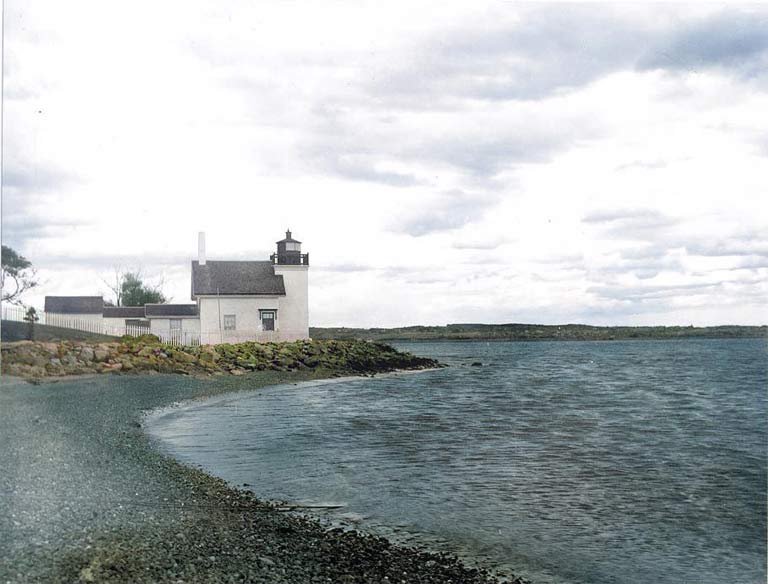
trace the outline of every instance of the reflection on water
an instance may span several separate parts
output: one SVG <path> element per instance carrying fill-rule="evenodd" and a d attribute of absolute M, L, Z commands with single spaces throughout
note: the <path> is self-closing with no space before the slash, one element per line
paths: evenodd
<path fill-rule="evenodd" d="M 332 514 L 367 529 L 469 554 L 542 583 L 588 582 L 595 583 L 765 582 L 766 484 L 766 352 L 762 340 L 571 343 L 403 343 L 400 347 L 450 363 L 449 369 L 419 374 L 270 389 L 191 406 L 153 419 L 149 429 L 171 453 L 237 484 L 248 483 L 261 497 L 316 504 L 344 504 Z M 467 366 L 481 360 L 484 367 Z"/>

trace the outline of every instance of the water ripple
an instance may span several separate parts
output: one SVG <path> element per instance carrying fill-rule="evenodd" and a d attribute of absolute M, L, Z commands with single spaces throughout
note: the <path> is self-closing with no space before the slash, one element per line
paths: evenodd
<path fill-rule="evenodd" d="M 404 348 L 452 363 L 452 368 L 418 375 L 361 380 L 299 388 L 279 388 L 191 407 L 156 418 L 149 429 L 172 454 L 203 467 L 235 484 L 249 483 L 260 496 L 284 500 L 343 504 L 335 518 L 411 543 L 416 541 L 462 553 L 527 576 L 539 583 L 633 583 L 642 579 L 662 583 L 765 582 L 766 509 L 766 342 L 758 340 L 574 343 L 416 343 Z M 466 366 L 475 360 L 488 365 L 480 368 Z"/>

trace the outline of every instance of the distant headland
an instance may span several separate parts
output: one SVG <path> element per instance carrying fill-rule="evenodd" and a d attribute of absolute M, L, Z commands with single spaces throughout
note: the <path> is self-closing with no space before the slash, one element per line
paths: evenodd
<path fill-rule="evenodd" d="M 394 328 L 310 328 L 310 337 L 317 340 L 328 339 L 357 339 L 391 341 L 404 340 L 495 340 L 524 341 L 589 341 L 646 339 L 727 338 L 768 338 L 768 326 L 741 326 L 731 325 L 704 327 L 684 326 L 594 326 L 579 324 L 553 325 L 529 324 L 516 324 L 451 324 L 444 326 L 413 326 Z"/>

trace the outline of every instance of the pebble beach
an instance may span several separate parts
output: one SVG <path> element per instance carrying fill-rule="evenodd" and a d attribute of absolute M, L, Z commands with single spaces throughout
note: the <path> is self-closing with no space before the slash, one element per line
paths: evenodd
<path fill-rule="evenodd" d="M 202 379 L 177 375 L 101 375 L 33 384 L 5 374 L 0 387 L 0 466 L 4 469 L 0 481 L 0 582 L 450 582 L 485 583 L 498 581 L 487 571 L 466 566 L 452 556 L 392 544 L 387 540 L 352 530 L 330 529 L 308 516 L 285 512 L 283 508 L 159 453 L 141 428 L 144 413 L 184 401 L 279 384 L 293 384 L 326 376 L 328 372 L 304 371 L 256 371 L 238 376 L 224 376 Z"/>

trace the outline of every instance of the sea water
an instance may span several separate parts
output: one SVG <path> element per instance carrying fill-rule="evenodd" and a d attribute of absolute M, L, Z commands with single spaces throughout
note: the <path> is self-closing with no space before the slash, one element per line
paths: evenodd
<path fill-rule="evenodd" d="M 767 365 L 765 339 L 598 342 L 431 342 L 397 343 L 399 348 L 445 361 L 451 367 L 437 371 L 338 382 L 277 387 L 195 404 L 153 418 L 149 431 L 169 453 L 238 485 L 247 483 L 261 497 L 310 506 L 339 506 L 326 517 L 407 542 L 455 552 L 502 571 L 510 571 L 539 583 L 762 583 L 766 582 Z"/>

